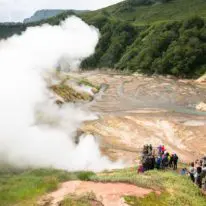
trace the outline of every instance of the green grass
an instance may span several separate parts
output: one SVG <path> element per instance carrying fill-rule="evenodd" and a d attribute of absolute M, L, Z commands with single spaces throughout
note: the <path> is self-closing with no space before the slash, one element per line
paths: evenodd
<path fill-rule="evenodd" d="M 150 24 L 156 22 L 162 22 L 174 20 L 180 20 L 196 15 L 198 15 L 204 18 L 206 18 L 206 2 L 203 0 L 173 0 L 173 1 L 166 3 L 162 4 L 158 4 L 143 6 L 138 6 L 134 7 L 130 10 L 126 9 L 125 2 L 120 3 L 109 7 L 103 10 L 109 14 L 116 17 L 116 18 L 133 22 L 137 25 L 148 24 Z M 85 16 L 90 15 L 90 13 L 86 13 Z M 99 12 L 102 11 L 102 10 L 99 10 Z M 98 13 L 97 11 L 96 14 Z"/>
<path fill-rule="evenodd" d="M 97 182 L 119 182 L 133 184 L 140 187 L 152 189 L 154 192 L 148 195 L 143 198 L 138 198 L 131 196 L 125 196 L 125 201 L 132 206 L 151 206 L 155 205 L 170 206 L 205 206 L 206 198 L 196 186 L 191 181 L 188 176 L 183 176 L 171 171 L 151 171 L 144 174 L 138 175 L 135 168 L 129 168 L 131 169 L 126 169 L 111 171 L 105 171 L 105 172 L 96 174 L 92 172 L 75 172 L 71 173 L 64 171 L 48 169 L 29 170 L 25 171 L 9 169 L 10 170 L 0 170 L 0 206 L 8 206 L 15 205 L 22 206 L 35 205 L 39 197 L 58 188 L 59 183 L 71 180 L 96 181 Z M 96 199 L 94 194 L 88 193 L 81 196 L 69 195 L 60 205 L 67 206 L 89 206 L 93 204 L 102 205 Z M 155 191 L 160 191 L 158 196 Z"/>
<path fill-rule="evenodd" d="M 79 79 L 68 76 L 62 80 L 60 84 L 56 85 L 52 85 L 50 88 L 51 90 L 64 99 L 65 102 L 70 102 L 87 101 L 92 101 L 93 99 L 93 97 L 89 94 L 85 92 L 82 91 L 82 92 L 77 91 L 68 85 L 66 84 L 68 80 L 73 78 L 77 83 L 77 84 L 82 85 L 88 86 L 92 88 L 94 93 L 98 93 L 100 89 L 100 86 L 96 85 L 95 85 L 86 79 Z"/>
<path fill-rule="evenodd" d="M 65 102 L 69 102 L 86 101 L 92 101 L 93 99 L 93 97 L 89 95 L 89 94 L 85 92 L 81 92 L 81 93 L 76 91 L 71 87 L 67 85 L 61 84 L 59 85 L 55 85 L 51 86 L 51 90 L 52 90 L 58 95 L 63 98 Z"/>
<path fill-rule="evenodd" d="M 127 196 L 124 198 L 126 203 L 129 205 L 134 206 L 140 205 L 149 206 L 160 206 L 158 205 L 164 206 L 168 206 L 168 203 L 167 205 L 166 200 L 169 194 L 167 193 L 165 193 L 161 194 L 161 199 L 160 196 L 153 192 L 153 193 L 150 194 L 143 198 L 139 198 L 132 196 Z"/>
<path fill-rule="evenodd" d="M 0 170 L 0 206 L 8 206 L 16 204 L 20 205 L 31 205 L 36 201 L 38 197 L 48 192 L 53 191 L 57 189 L 59 183 L 70 180 L 75 180 L 79 179 L 84 180 L 89 180 L 89 177 L 94 174 L 90 172 L 83 172 L 69 173 L 65 171 L 56 170 L 50 169 L 43 169 L 35 170 L 21 171 L 15 170 Z"/>
<path fill-rule="evenodd" d="M 102 174 L 92 177 L 93 181 L 107 182 L 122 182 L 127 183 L 134 184 L 141 187 L 153 189 L 162 192 L 159 196 L 154 193 L 152 193 L 144 198 L 129 197 L 125 197 L 125 199 L 130 205 L 145 206 L 161 205 L 174 206 L 205 206 L 206 200 L 205 196 L 203 196 L 200 190 L 193 184 L 189 178 L 190 177 L 182 176 L 174 172 L 166 171 L 167 172 L 161 171 L 151 171 L 146 173 L 142 175 L 137 175 L 136 170 L 134 169 L 126 169 L 120 170 L 109 174 L 109 173 Z"/>
<path fill-rule="evenodd" d="M 84 181 L 88 181 L 92 178 L 91 177 L 95 176 L 95 173 L 91 172 L 87 171 L 89 172 L 82 171 L 84 172 L 77 172 L 76 174 L 78 179 Z"/>
<path fill-rule="evenodd" d="M 95 206 L 93 205 L 98 206 L 102 206 L 102 205 L 97 199 L 94 193 L 90 192 L 80 196 L 72 195 L 67 196 L 64 200 L 64 201 L 61 202 L 61 206 Z"/>
<path fill-rule="evenodd" d="M 81 198 L 67 197 L 61 204 L 61 206 L 92 206 L 90 202 L 91 201 L 86 198 L 84 197 Z"/>
<path fill-rule="evenodd" d="M 100 90 L 100 86 L 96 85 L 95 85 L 86 79 L 81 79 L 81 81 L 80 79 L 78 83 L 81 85 L 89 86 L 90 87 L 95 88 L 98 92 Z"/>

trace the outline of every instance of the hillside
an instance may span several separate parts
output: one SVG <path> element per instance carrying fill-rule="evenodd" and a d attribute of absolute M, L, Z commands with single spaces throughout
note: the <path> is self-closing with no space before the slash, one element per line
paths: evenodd
<path fill-rule="evenodd" d="M 67 10 L 41 10 L 37 11 L 29 18 L 24 19 L 24 23 L 28 23 L 35 22 L 43 20 L 56 16 L 61 13 L 65 12 Z"/>
<path fill-rule="evenodd" d="M 138 175 L 136 172 L 136 168 L 125 169 L 102 173 L 82 172 L 69 172 L 50 169 L 28 170 L 23 171 L 3 168 L 5 169 L 0 174 L 0 182 L 2 186 L 0 188 L 0 205 L 7 206 L 17 205 L 22 206 L 35 205 L 40 206 L 53 205 L 76 206 L 90 206 L 94 205 L 98 206 L 107 205 L 121 205 L 114 201 L 121 198 L 124 205 L 139 206 L 163 205 L 180 206 L 184 205 L 197 206 L 204 206 L 206 200 L 205 198 L 194 184 L 190 181 L 188 177 L 183 177 L 176 173 L 168 171 L 153 171 Z M 130 189 L 127 194 L 123 193 L 128 189 Z M 111 204 L 105 204 L 109 202 Z M 47 195 L 42 197 L 42 195 Z"/>
<path fill-rule="evenodd" d="M 94 25 L 100 29 L 102 36 L 96 50 L 94 55 L 82 63 L 82 68 L 103 68 L 107 67 L 134 72 L 140 72 L 150 74 L 170 74 L 183 77 L 197 77 L 201 75 L 206 71 L 205 58 L 205 39 L 204 37 L 206 29 L 205 24 L 206 2 L 201 0 L 172 0 L 164 3 L 158 2 L 160 1 L 147 4 L 142 4 L 149 1 L 132 0 L 134 1 L 125 1 L 107 8 L 82 15 L 87 22 Z"/>
<path fill-rule="evenodd" d="M 110 15 L 115 16 L 115 18 L 132 22 L 135 22 L 135 24 L 148 24 L 160 22 L 165 22 L 176 20 L 182 20 L 186 18 L 191 16 L 198 15 L 206 19 L 206 2 L 203 0 L 128 0 L 115 5 L 114 5 L 102 10 L 102 11 L 106 12 Z M 97 14 L 100 10 L 96 12 L 93 12 Z"/>
<path fill-rule="evenodd" d="M 185 20 L 160 23 L 152 25 L 137 26 L 131 23 L 119 20 L 114 20 L 103 16 L 98 18 L 98 20 L 90 19 L 89 21 L 100 29 L 102 35 L 94 55 L 89 58 L 82 63 L 82 68 L 106 68 L 104 67 L 115 68 L 121 70 L 126 70 L 132 72 L 139 72 L 147 74 L 170 74 L 181 77 L 198 77 L 205 73 L 206 69 L 206 61 L 204 57 L 206 54 L 206 40 L 205 36 L 206 28 L 206 22 L 203 18 L 195 17 L 186 18 Z"/>
<path fill-rule="evenodd" d="M 55 10 L 49 9 L 51 10 L 39 10 L 34 13 L 31 17 L 24 20 L 24 23 L 28 23 L 37 22 L 43 20 L 45 20 L 49 18 L 54 17 L 60 14 L 69 11 L 67 10 Z M 75 13 L 73 14 L 82 14 L 80 13 L 85 12 L 87 11 L 75 10 L 68 10 Z"/>
<path fill-rule="evenodd" d="M 101 37 L 95 53 L 93 56 L 85 60 L 82 64 L 82 68 L 89 69 L 110 67 L 108 68 L 115 68 L 119 70 L 126 70 L 130 72 L 140 72 L 148 74 L 170 74 L 181 77 L 194 78 L 198 77 L 205 73 L 206 69 L 206 60 L 204 57 L 206 54 L 206 1 L 202 0 L 171 0 L 167 1 L 163 0 L 128 0 L 106 8 L 77 15 L 89 24 L 96 26 L 101 31 Z M 37 23 L 10 25 L 0 25 L 0 38 L 6 38 L 16 33 L 20 33 L 30 26 L 45 23 L 49 23 L 53 25 L 57 24 L 68 16 L 74 14 L 70 11 Z"/>

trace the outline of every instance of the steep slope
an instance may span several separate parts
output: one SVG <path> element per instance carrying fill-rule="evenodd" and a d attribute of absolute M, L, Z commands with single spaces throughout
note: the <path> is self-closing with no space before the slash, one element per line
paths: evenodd
<path fill-rule="evenodd" d="M 56 16 L 61 13 L 65 12 L 67 10 L 38 10 L 40 11 L 36 11 L 31 17 L 24 20 L 24 23 L 28 23 L 35 22 L 43 20 Z"/>
<path fill-rule="evenodd" d="M 102 15 L 96 19 L 89 19 L 88 22 L 97 26 L 100 30 L 102 35 L 94 55 L 85 60 L 82 64 L 82 68 L 101 68 L 110 67 L 122 70 L 126 69 L 132 72 L 136 72 L 136 71 L 149 74 L 170 74 L 183 77 L 197 77 L 205 73 L 206 69 L 206 62 L 205 58 L 206 52 L 206 37 L 205 39 L 206 25 L 205 20 L 199 17 L 191 17 L 181 21 L 165 22 L 160 24 L 139 26 L 124 21 L 108 18 Z"/>
<path fill-rule="evenodd" d="M 127 70 L 131 72 L 140 72 L 150 74 L 171 74 L 180 77 L 195 78 L 203 75 L 206 71 L 206 62 L 205 58 L 206 52 L 206 1 L 202 0 L 171 0 L 167 1 L 155 0 L 128 0 L 120 3 L 100 10 L 83 13 L 77 15 L 89 24 L 93 25 L 99 29 L 101 33 L 101 37 L 98 45 L 95 54 L 82 62 L 82 68 L 89 69 L 110 67 L 122 70 Z M 58 24 L 68 16 L 75 14 L 71 10 L 59 15 L 37 23 L 8 25 L 0 25 L 0 39 L 8 37 L 16 33 L 18 34 L 25 30 L 28 26 L 34 26 L 44 23 L 48 23 L 54 25 Z"/>
<path fill-rule="evenodd" d="M 135 22 L 135 24 L 149 24 L 157 22 L 169 21 L 178 20 L 182 20 L 186 18 L 191 16 L 198 15 L 206 19 L 206 12 L 205 14 L 206 6 L 206 2 L 203 0 L 128 0 L 112 6 L 103 10 L 109 14 L 119 19 L 129 21 Z M 151 1 L 153 3 L 147 3 Z"/>

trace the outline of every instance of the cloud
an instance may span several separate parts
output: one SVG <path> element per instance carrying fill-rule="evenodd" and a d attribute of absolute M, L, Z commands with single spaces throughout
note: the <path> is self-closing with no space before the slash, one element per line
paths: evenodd
<path fill-rule="evenodd" d="M 123 0 L 86 0 L 88 1 L 82 0 L 74 0 L 76 1 L 70 0 L 19 0 L 0 0 L 0 22 L 11 21 L 21 21 L 25 18 L 30 17 L 36 10 L 43 9 L 74 9 L 83 10 L 87 9 L 89 10 L 93 10 L 111 5 L 119 2 Z"/>

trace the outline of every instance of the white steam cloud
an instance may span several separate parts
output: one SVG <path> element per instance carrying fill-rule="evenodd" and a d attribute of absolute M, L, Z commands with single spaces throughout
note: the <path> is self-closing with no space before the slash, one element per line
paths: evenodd
<path fill-rule="evenodd" d="M 94 170 L 100 170 L 115 167 L 107 158 L 101 156 L 98 146 L 93 137 L 89 136 L 83 137 L 78 146 L 74 144 L 72 139 L 76 130 L 84 120 L 94 119 L 95 116 L 73 105 L 65 105 L 60 109 L 55 105 L 50 102 L 47 87 L 43 77 L 44 72 L 56 67 L 64 60 L 64 66 L 66 61 L 66 66 L 72 68 L 77 68 L 81 60 L 89 56 L 93 53 L 98 42 L 99 36 L 98 30 L 86 24 L 81 20 L 75 17 L 70 17 L 58 26 L 42 25 L 44 26 L 30 28 L 20 36 L 14 36 L 6 40 L 0 42 L 0 93 L 1 97 L 0 106 L 0 160 L 19 167 L 52 167 L 60 169 L 77 170 L 89 169 Z M 35 111 L 42 112 L 49 121 L 53 121 L 54 124 L 36 124 L 36 116 Z"/>

